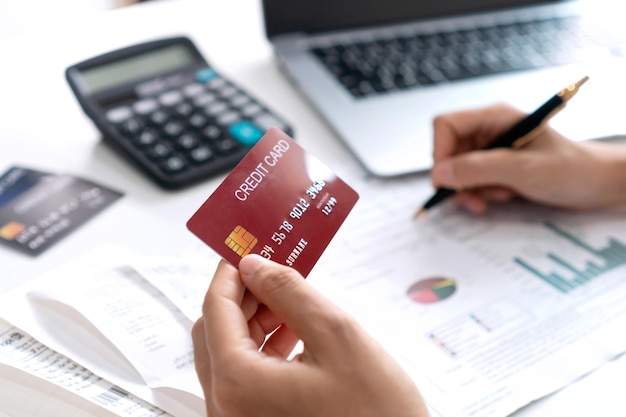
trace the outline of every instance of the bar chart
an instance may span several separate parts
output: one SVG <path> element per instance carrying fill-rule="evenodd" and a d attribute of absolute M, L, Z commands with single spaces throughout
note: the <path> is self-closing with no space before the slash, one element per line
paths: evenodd
<path fill-rule="evenodd" d="M 585 261 L 584 267 L 576 266 L 564 256 L 551 252 L 546 252 L 545 256 L 555 267 L 553 271 L 547 272 L 542 271 L 534 265 L 519 257 L 514 258 L 515 263 L 542 280 L 562 293 L 567 293 L 591 281 L 605 273 L 615 268 L 626 264 L 626 244 L 612 237 L 608 237 L 608 243 L 605 247 L 598 249 L 594 247 L 552 223 L 547 222 L 543 224 L 548 231 L 583 250 L 589 254 L 591 259 Z"/>

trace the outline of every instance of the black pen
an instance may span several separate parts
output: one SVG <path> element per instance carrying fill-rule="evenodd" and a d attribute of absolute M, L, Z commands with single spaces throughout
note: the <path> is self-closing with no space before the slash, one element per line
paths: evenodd
<path fill-rule="evenodd" d="M 534 139 L 541 131 L 545 126 L 550 118 L 561 110 L 566 104 L 578 91 L 581 85 L 587 81 L 588 77 L 586 76 L 574 84 L 570 84 L 552 97 L 539 108 L 517 123 L 510 129 L 501 135 L 485 149 L 504 148 L 510 148 L 517 149 L 525 145 Z M 436 192 L 417 212 L 415 217 L 418 217 L 426 213 L 426 211 L 455 194 L 457 190 L 446 188 L 438 188 Z"/>

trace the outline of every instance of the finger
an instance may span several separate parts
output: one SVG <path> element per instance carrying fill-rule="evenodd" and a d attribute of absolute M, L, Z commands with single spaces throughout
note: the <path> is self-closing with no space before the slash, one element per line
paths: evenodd
<path fill-rule="evenodd" d="M 210 416 L 209 405 L 211 401 L 211 371 L 210 358 L 206 344 L 206 337 L 203 318 L 201 316 L 194 324 L 191 330 L 194 354 L 194 362 L 196 373 L 204 393 L 205 401 L 207 405 L 207 416 Z"/>
<path fill-rule="evenodd" d="M 454 197 L 456 204 L 475 214 L 482 214 L 487 210 L 488 202 L 493 202 L 502 203 L 507 202 L 513 199 L 515 195 L 511 190 L 499 187 L 487 187 L 478 189 L 465 191 L 457 193 Z"/>
<path fill-rule="evenodd" d="M 433 120 L 434 140 L 433 158 L 436 163 L 453 155 L 483 148 L 499 135 L 510 127 L 524 116 L 522 112 L 506 104 L 497 104 L 492 106 L 440 115 Z"/>
<path fill-rule="evenodd" d="M 328 335 L 334 330 L 338 330 L 338 326 L 333 326 L 339 319 L 346 316 L 339 308 L 319 293 L 305 281 L 299 273 L 293 269 L 268 260 L 257 255 L 248 255 L 242 259 L 239 265 L 241 277 L 250 291 L 277 316 L 283 319 L 284 323 L 313 351 L 323 351 L 328 344 Z"/>
<path fill-rule="evenodd" d="M 271 334 L 261 349 L 265 354 L 286 359 L 290 356 L 299 339 L 286 325 L 282 325 Z"/>
<path fill-rule="evenodd" d="M 257 313 L 254 318 L 258 323 L 261 329 L 267 334 L 275 330 L 279 326 L 284 323 L 283 319 L 282 319 L 263 304 L 259 309 Z"/>
<path fill-rule="evenodd" d="M 468 191 L 457 194 L 454 198 L 456 203 L 470 212 L 476 214 L 482 214 L 486 211 L 487 207 L 487 202 L 477 193 L 471 191 Z"/>
<path fill-rule="evenodd" d="M 257 299 L 250 292 L 246 290 L 241 305 L 241 309 L 243 313 L 245 318 L 249 321 L 251 319 L 256 315 L 259 308 L 259 304 Z"/>
<path fill-rule="evenodd" d="M 515 193 L 509 189 L 501 187 L 487 187 L 479 191 L 482 197 L 482 198 L 489 201 L 500 203 L 509 202 L 515 197 Z"/>
<path fill-rule="evenodd" d="M 250 335 L 259 348 L 264 342 L 266 336 L 277 329 L 284 321 L 281 319 L 264 305 L 260 305 L 256 314 L 248 321 L 249 325 Z"/>
<path fill-rule="evenodd" d="M 224 363 L 228 361 L 222 358 L 239 349 L 248 350 L 256 352 L 257 348 L 251 339 L 248 329 L 248 323 L 241 308 L 245 292 L 245 288 L 237 270 L 225 261 L 221 261 L 218 265 L 203 304 L 204 330 L 207 335 L 206 342 L 207 349 L 213 363 Z"/>
<path fill-rule="evenodd" d="M 470 189 L 479 187 L 494 186 L 511 189 L 517 191 L 524 186 L 524 177 L 520 176 L 520 172 L 527 172 L 528 166 L 532 161 L 525 152 L 508 149 L 493 149 L 495 150 L 470 152 L 450 158 L 434 165 L 431 174 L 432 181 L 435 186 L 447 187 L 455 189 Z"/>
<path fill-rule="evenodd" d="M 260 348 L 263 344 L 268 333 L 265 332 L 254 318 L 248 323 L 249 333 L 251 338 L 254 342 L 257 348 Z"/>

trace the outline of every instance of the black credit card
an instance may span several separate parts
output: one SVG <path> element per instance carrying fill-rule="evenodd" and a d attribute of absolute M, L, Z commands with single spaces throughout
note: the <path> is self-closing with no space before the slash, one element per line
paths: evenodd
<path fill-rule="evenodd" d="M 12 167 L 0 177 L 0 242 L 28 254 L 35 256 L 46 250 L 120 198 L 124 194 L 90 181 L 68 175 L 58 175 L 20 167 Z"/>

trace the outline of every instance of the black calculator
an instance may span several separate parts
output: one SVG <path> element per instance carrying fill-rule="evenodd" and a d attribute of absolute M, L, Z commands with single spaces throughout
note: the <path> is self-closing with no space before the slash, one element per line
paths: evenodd
<path fill-rule="evenodd" d="M 293 137 L 292 127 L 261 102 L 218 73 L 204 58 L 189 38 L 181 36 L 146 42 L 103 54 L 68 67 L 66 71 L 66 78 L 82 108 L 101 132 L 104 140 L 136 164 L 163 188 L 175 190 L 226 171 L 234 167 L 270 127 L 277 127 Z"/>

